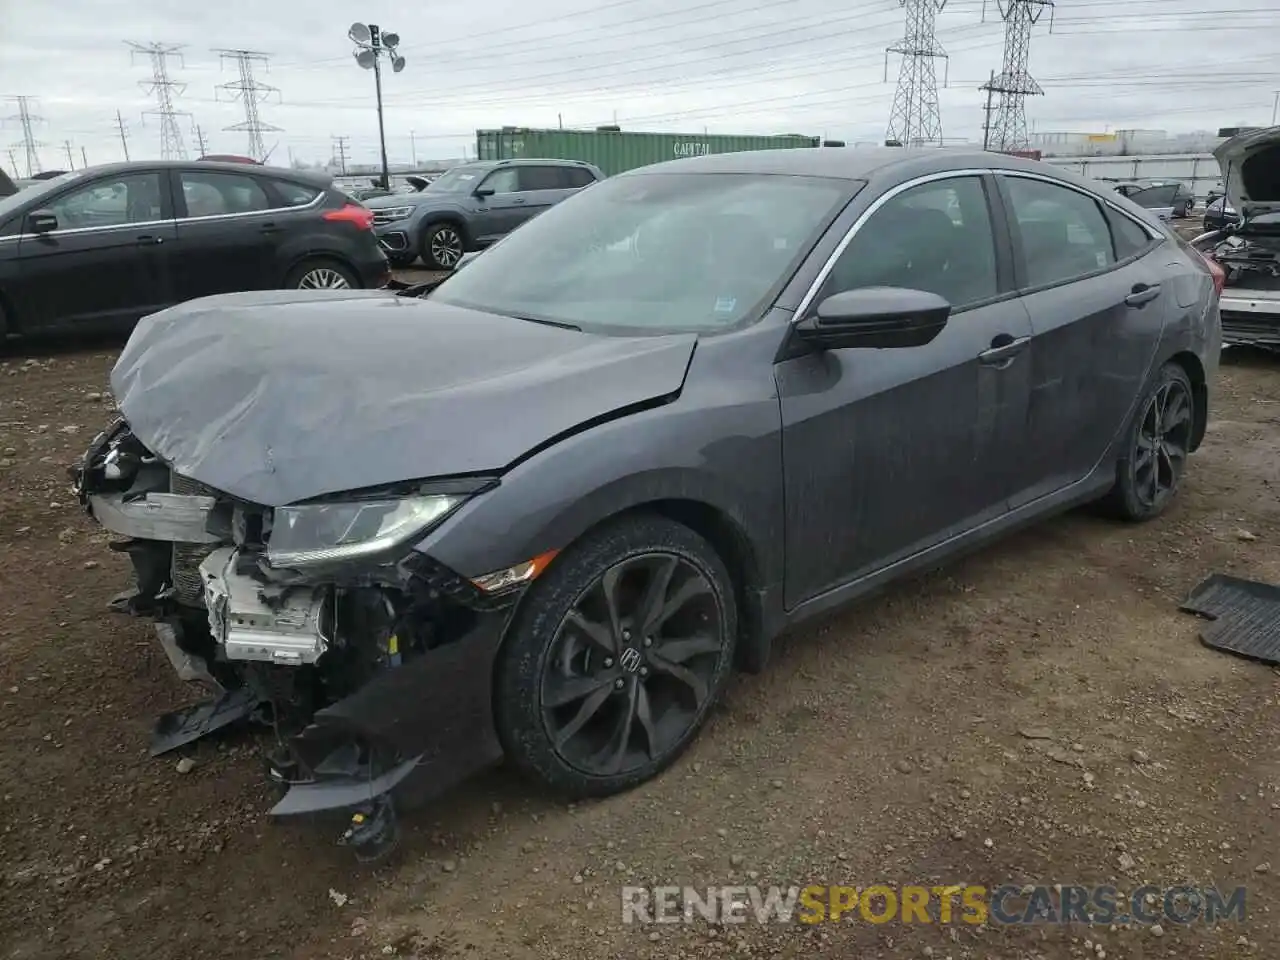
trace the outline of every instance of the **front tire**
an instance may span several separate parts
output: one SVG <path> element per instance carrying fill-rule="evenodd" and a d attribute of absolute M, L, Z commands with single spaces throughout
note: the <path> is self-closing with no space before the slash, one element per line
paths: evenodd
<path fill-rule="evenodd" d="M 1186 372 L 1177 363 L 1166 363 L 1148 387 L 1125 438 L 1124 455 L 1118 464 L 1116 483 L 1102 503 L 1111 514 L 1130 521 L 1144 521 L 1152 519 L 1164 512 L 1179 491 L 1190 449 L 1196 416 L 1194 391 Z"/>
<path fill-rule="evenodd" d="M 461 229 L 456 224 L 449 222 L 442 222 L 428 226 L 423 235 L 421 245 L 421 256 L 426 266 L 439 271 L 452 271 L 465 252 L 465 245 Z"/>
<path fill-rule="evenodd" d="M 286 279 L 285 287 L 289 289 L 350 289 L 359 288 L 360 284 L 354 273 L 344 265 L 334 260 L 323 258 L 312 258 L 302 262 L 292 269 Z"/>
<path fill-rule="evenodd" d="M 738 626 L 733 587 L 726 566 L 706 540 L 687 527 L 659 516 L 643 515 L 617 521 L 590 534 L 561 555 L 533 585 L 499 659 L 495 684 L 496 724 L 507 756 L 522 772 L 571 797 L 603 796 L 629 789 L 653 777 L 674 762 L 695 737 L 731 675 Z"/>

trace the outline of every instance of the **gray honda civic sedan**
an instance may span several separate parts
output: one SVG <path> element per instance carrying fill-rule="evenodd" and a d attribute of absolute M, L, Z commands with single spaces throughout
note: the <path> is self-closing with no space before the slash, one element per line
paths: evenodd
<path fill-rule="evenodd" d="M 273 813 L 354 810 L 344 841 L 373 856 L 394 838 L 394 801 L 414 782 L 437 793 L 504 757 L 542 783 L 575 796 L 620 792 L 658 774 L 688 746 L 736 669 L 761 670 L 780 630 L 1038 519 L 1095 500 L 1123 520 L 1150 520 L 1168 507 L 1204 434 L 1220 346 L 1220 271 L 1139 207 L 1107 188 L 1033 161 L 975 151 L 829 148 L 705 156 L 652 166 L 606 180 L 538 216 L 431 291 L 301 291 L 207 297 L 142 320 L 111 375 L 122 418 L 96 439 L 72 473 L 83 504 L 133 559 L 137 581 L 114 605 L 150 619 L 179 674 L 206 689 L 208 699 L 160 720 L 152 749 L 162 753 L 239 719 L 267 716 L 274 736 L 267 773 L 285 791 Z"/>

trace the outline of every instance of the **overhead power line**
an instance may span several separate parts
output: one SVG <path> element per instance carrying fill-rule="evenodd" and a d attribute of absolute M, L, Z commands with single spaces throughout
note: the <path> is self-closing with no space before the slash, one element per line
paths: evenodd
<path fill-rule="evenodd" d="M 161 158 L 165 160 L 187 160 L 187 152 L 178 121 L 179 116 L 191 117 L 189 113 L 175 109 L 174 99 L 185 90 L 186 84 L 171 80 L 168 71 L 168 61 L 172 56 L 182 62 L 181 53 L 182 45 L 154 43 L 144 44 L 128 41 L 132 57 L 140 54 L 147 56 L 152 72 L 152 80 L 140 81 L 139 85 L 156 99 L 156 109 L 143 112 L 145 116 L 156 116 L 160 118 L 161 131 Z"/>
<path fill-rule="evenodd" d="M 216 50 L 223 62 L 229 58 L 235 61 L 238 71 L 238 79 L 219 85 L 215 90 L 215 100 L 220 92 L 228 95 L 230 100 L 240 100 L 246 119 L 223 129 L 230 131 L 246 132 L 248 141 L 246 154 L 256 160 L 266 160 L 267 151 L 263 138 L 263 132 L 280 132 L 282 128 L 265 122 L 260 115 L 259 104 L 273 96 L 279 101 L 280 91 L 275 87 L 257 80 L 254 74 L 254 64 L 261 64 L 265 71 L 269 61 L 269 55 L 261 52 L 241 49 Z"/>

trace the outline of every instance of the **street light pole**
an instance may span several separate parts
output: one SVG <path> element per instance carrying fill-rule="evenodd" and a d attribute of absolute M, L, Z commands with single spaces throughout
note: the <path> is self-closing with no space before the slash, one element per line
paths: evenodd
<path fill-rule="evenodd" d="M 384 55 L 389 58 L 394 73 L 402 72 L 406 60 L 396 52 L 400 39 L 396 33 L 384 32 L 375 24 L 353 23 L 348 32 L 348 36 L 356 46 L 354 53 L 357 62 L 363 69 L 372 69 L 374 73 L 380 146 L 382 189 L 390 191 L 389 168 L 386 149 L 381 74 L 381 62 Z"/>

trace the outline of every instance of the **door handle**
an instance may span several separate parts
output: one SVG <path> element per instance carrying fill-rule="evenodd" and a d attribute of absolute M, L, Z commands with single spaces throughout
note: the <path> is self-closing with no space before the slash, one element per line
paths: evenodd
<path fill-rule="evenodd" d="M 141 246 L 152 245 L 161 245 L 164 241 L 163 236 L 143 235 L 137 237 L 137 245 Z"/>
<path fill-rule="evenodd" d="M 1160 295 L 1161 289 L 1159 283 L 1148 284 L 1144 283 L 1138 283 L 1133 286 L 1132 291 L 1125 299 L 1126 304 L 1132 306 L 1140 306 L 1155 299 Z"/>
<path fill-rule="evenodd" d="M 993 338 L 991 347 L 979 354 L 978 359 L 981 364 L 1001 369 L 1007 368 L 1030 343 L 1031 337 L 1014 338 L 1008 334 L 1000 334 Z"/>
<path fill-rule="evenodd" d="M 272 222 L 261 225 L 260 231 L 264 234 L 270 234 L 278 232 L 280 228 Z"/>
<path fill-rule="evenodd" d="M 511 203 L 514 205 L 522 205 L 526 203 L 526 198 L 520 197 L 515 197 L 517 198 L 512 198 Z"/>

